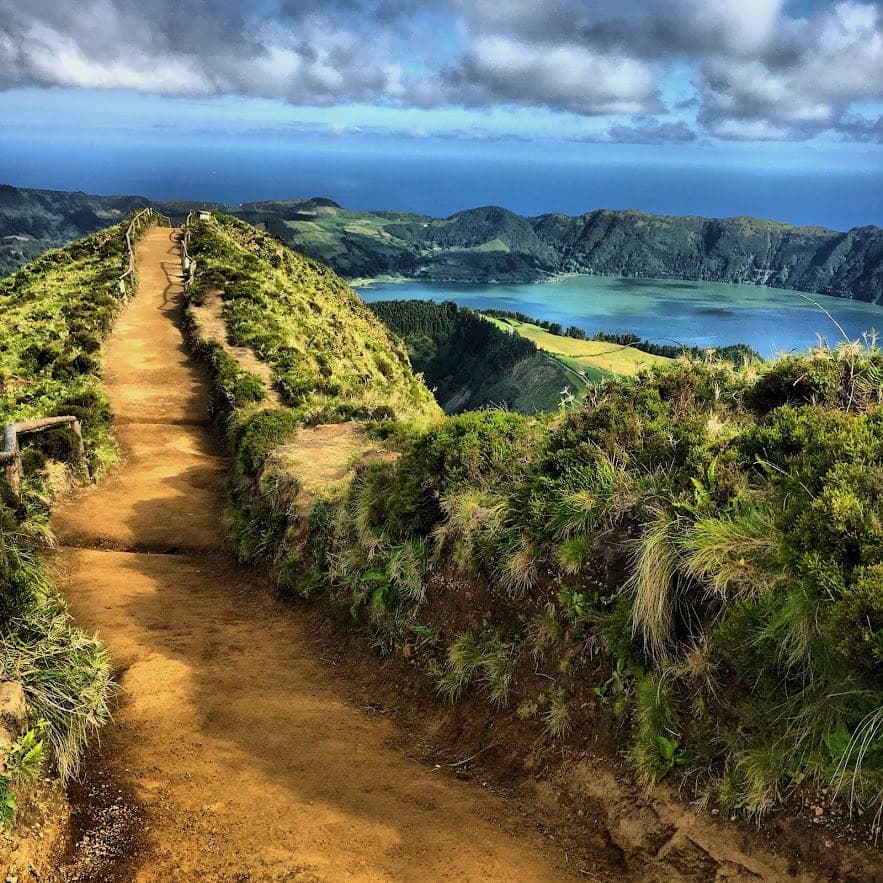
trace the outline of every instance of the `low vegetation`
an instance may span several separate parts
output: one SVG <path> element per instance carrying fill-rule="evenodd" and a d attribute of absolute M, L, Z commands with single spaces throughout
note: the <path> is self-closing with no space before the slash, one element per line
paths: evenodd
<path fill-rule="evenodd" d="M 86 743 L 107 719 L 111 669 L 102 643 L 78 630 L 53 587 L 43 556 L 53 542 L 48 523 L 52 498 L 73 478 L 98 473 L 114 455 L 110 432 L 111 414 L 99 380 L 101 345 L 122 302 L 118 280 L 128 265 L 123 226 L 116 226 L 42 256 L 0 283 L 0 425 L 36 417 L 72 414 L 81 420 L 86 453 L 85 462 L 76 462 L 76 441 L 65 427 L 23 438 L 22 458 L 24 474 L 20 495 L 14 495 L 0 476 L 0 678 L 23 683 L 31 728 L 14 748 L 8 768 L 0 780 L 0 814 L 7 822 L 14 810 L 15 785 L 38 772 L 45 757 L 64 780 L 77 773 Z"/>
<path fill-rule="evenodd" d="M 564 328 L 561 323 L 531 317 L 519 311 L 490 309 L 485 311 L 485 315 L 496 320 L 502 320 L 510 327 L 516 330 L 520 326 L 533 326 L 556 337 L 565 337 L 580 341 L 597 341 L 616 344 L 626 350 L 634 349 L 651 355 L 672 359 L 687 356 L 702 359 L 712 356 L 719 361 L 728 361 L 738 367 L 764 361 L 759 353 L 745 343 L 739 343 L 716 347 L 701 347 L 670 343 L 663 344 L 642 339 L 637 335 L 629 333 L 614 334 L 599 332 L 590 337 L 584 329 L 573 325 Z M 638 367 L 646 367 L 655 362 L 648 362 Z"/>
<path fill-rule="evenodd" d="M 652 366 L 634 378 L 607 378 L 579 404 L 561 413 L 532 417 L 493 410 L 430 420 L 371 419 L 362 424 L 374 454 L 354 460 L 349 478 L 305 499 L 297 473 L 280 470 L 277 443 L 292 441 L 317 414 L 309 396 L 272 411 L 233 410 L 225 419 L 238 458 L 230 511 L 240 557 L 269 563 L 282 591 L 349 610 L 380 650 L 401 652 L 427 673 L 446 702 L 471 694 L 560 740 L 619 732 L 638 779 L 647 785 L 675 776 L 695 793 L 747 815 L 767 812 L 794 793 L 824 790 L 879 822 L 883 798 L 883 596 L 883 357 L 878 350 L 846 345 L 749 367 L 684 358 Z M 204 260 L 198 285 L 263 286 L 265 261 L 282 261 L 269 278 L 283 297 L 303 269 L 319 269 L 223 218 L 197 230 Z M 429 416 L 433 410 L 414 393 L 400 345 L 367 324 L 374 353 L 400 366 L 390 413 Z M 343 420 L 355 413 L 345 384 L 337 395 L 322 391 L 321 419 Z M 302 351 L 311 338 L 308 312 L 288 315 L 283 346 Z M 249 295 L 250 321 L 273 332 L 279 321 L 276 301 Z M 344 316 L 358 308 L 331 274 L 320 279 L 336 293 Z M 238 313 L 229 310 L 230 336 L 238 336 Z M 276 369 L 276 350 L 261 350 Z"/>
<path fill-rule="evenodd" d="M 556 333 L 531 322 L 525 322 L 518 319 L 489 316 L 489 320 L 497 324 L 501 328 L 512 328 L 514 332 L 535 344 L 538 348 L 554 355 L 575 372 L 584 375 L 587 381 L 596 382 L 611 374 L 634 376 L 644 369 L 667 362 L 667 358 L 647 353 L 631 345 L 598 341 Z"/>
<path fill-rule="evenodd" d="M 0 279 L 51 248 L 56 248 L 86 235 L 120 223 L 127 214 L 148 205 L 148 201 L 140 197 L 97 197 L 80 193 L 45 190 L 28 190 L 0 184 Z"/>

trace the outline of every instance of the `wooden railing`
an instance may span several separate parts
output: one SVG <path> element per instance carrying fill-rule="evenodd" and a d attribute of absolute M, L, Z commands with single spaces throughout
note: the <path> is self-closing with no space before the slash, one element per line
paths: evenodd
<path fill-rule="evenodd" d="M 192 284 L 196 270 L 196 262 L 189 254 L 188 246 L 190 239 L 190 227 L 191 221 L 195 214 L 194 212 L 189 212 L 186 218 L 183 227 L 183 234 L 181 242 L 182 264 L 185 290 Z"/>
<path fill-rule="evenodd" d="M 70 425 L 77 439 L 77 456 L 81 461 L 85 453 L 80 423 L 77 417 L 68 415 L 31 420 L 9 424 L 4 427 L 3 440 L 3 447 L 0 451 L 0 466 L 4 471 L 7 482 L 14 493 L 19 494 L 22 472 L 21 455 L 19 444 L 19 436 L 30 433 L 44 431 L 60 425 Z"/>
<path fill-rule="evenodd" d="M 123 299 L 127 301 L 136 286 L 134 245 L 137 236 L 145 226 L 151 223 L 166 223 L 169 227 L 173 226 L 170 218 L 149 207 L 137 212 L 128 226 L 125 235 L 128 257 L 128 266 L 118 280 L 119 289 Z"/>

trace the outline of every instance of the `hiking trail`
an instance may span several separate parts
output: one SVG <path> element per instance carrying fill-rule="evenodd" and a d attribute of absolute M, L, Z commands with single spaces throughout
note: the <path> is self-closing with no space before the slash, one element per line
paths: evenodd
<path fill-rule="evenodd" d="M 118 879 L 144 881 L 567 880 L 565 861 L 502 798 L 411 759 L 393 746 L 395 725 L 352 706 L 309 644 L 306 621 L 295 608 L 276 602 L 253 575 L 237 566 L 222 547 L 224 484 L 228 463 L 207 422 L 208 385 L 187 352 L 180 328 L 183 307 L 179 231 L 153 227 L 136 246 L 139 292 L 120 317 L 105 350 L 105 383 L 114 413 L 121 460 L 98 485 L 79 490 L 53 517 L 59 545 L 56 562 L 73 615 L 84 629 L 97 631 L 110 650 L 120 684 L 114 718 L 101 739 L 102 770 L 114 792 L 130 793 L 140 815 L 135 855 L 118 857 L 117 870 L 96 872 L 95 855 L 72 848 L 73 879 Z"/>

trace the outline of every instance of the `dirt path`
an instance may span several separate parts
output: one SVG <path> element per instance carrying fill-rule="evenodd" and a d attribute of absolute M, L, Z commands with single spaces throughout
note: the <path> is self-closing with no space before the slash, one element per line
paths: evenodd
<path fill-rule="evenodd" d="M 223 482 L 227 467 L 206 423 L 207 389 L 187 356 L 179 328 L 181 289 L 175 231 L 155 228 L 137 246 L 140 293 L 121 318 L 106 351 L 106 380 L 123 460 L 99 486 L 84 490 L 56 515 L 55 526 L 62 547 L 57 557 L 72 610 L 82 627 L 99 631 L 120 671 L 121 701 L 102 745 L 110 780 L 130 789 L 145 813 L 139 861 L 121 878 L 141 881 L 562 880 L 568 877 L 562 862 L 502 799 L 411 760 L 392 747 L 393 725 L 350 706 L 313 654 L 297 612 L 276 604 L 220 550 Z"/>

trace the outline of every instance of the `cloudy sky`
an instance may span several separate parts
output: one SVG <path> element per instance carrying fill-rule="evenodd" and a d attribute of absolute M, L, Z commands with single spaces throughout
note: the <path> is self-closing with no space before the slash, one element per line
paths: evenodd
<path fill-rule="evenodd" d="M 641 151 L 647 156 L 701 149 L 754 164 L 800 162 L 880 169 L 883 137 L 883 3 L 863 0 L 629 0 L 617 3 L 576 0 L 243 0 L 0 0 L 0 111 L 7 131 L 46 137 L 60 131 L 116 132 L 120 131 L 189 132 L 220 137 L 325 137 L 375 143 L 378 138 L 566 144 Z"/>

